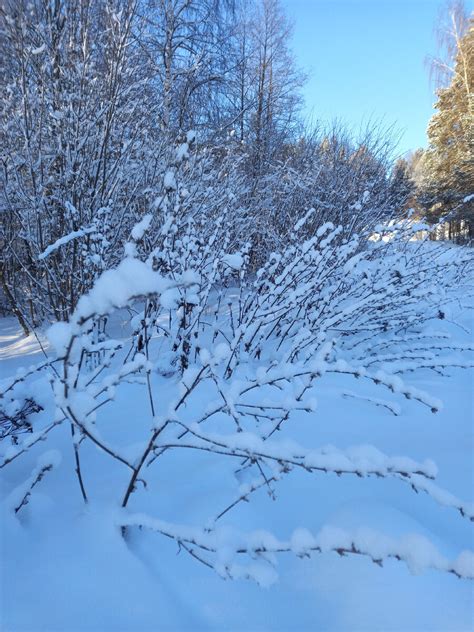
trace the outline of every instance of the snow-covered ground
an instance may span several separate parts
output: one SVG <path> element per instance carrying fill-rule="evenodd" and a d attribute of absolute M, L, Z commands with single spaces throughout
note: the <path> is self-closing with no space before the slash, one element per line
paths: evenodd
<path fill-rule="evenodd" d="M 88 443 L 82 450 L 84 476 L 91 503 L 84 507 L 75 476 L 70 430 L 64 423 L 50 433 L 47 445 L 37 445 L 1 471 L 1 630 L 58 631 L 224 630 L 371 631 L 473 630 L 474 624 L 473 582 L 434 570 L 412 575 L 404 564 L 390 559 L 381 568 L 363 556 L 340 557 L 335 553 L 316 554 L 308 560 L 284 554 L 278 558 L 278 582 L 264 589 L 251 580 L 224 580 L 183 551 L 179 552 L 175 542 L 153 532 L 132 530 L 124 540 L 112 517 L 126 484 L 128 474 Z M 387 409 L 349 395 L 359 393 L 356 379 L 341 375 L 326 375 L 316 384 L 317 410 L 313 413 L 296 412 L 291 419 L 292 439 L 310 448 L 333 444 L 341 448 L 370 443 L 389 455 L 406 455 L 420 461 L 431 457 L 440 468 L 436 483 L 468 502 L 474 495 L 473 370 L 449 369 L 450 378 L 421 370 L 410 376 L 410 383 L 442 399 L 445 407 L 435 415 L 426 407 L 392 394 L 388 399 L 401 408 L 397 417 Z M 453 560 L 463 549 L 474 549 L 472 522 L 398 480 L 309 473 L 297 469 L 277 483 L 273 501 L 264 487 L 255 493 L 251 503 L 239 503 L 229 515 L 230 523 L 245 531 L 268 529 L 284 540 L 301 525 L 317 533 L 325 524 L 349 530 L 365 526 L 394 537 L 414 533 L 427 536 L 445 557 Z M 129 508 L 140 512 L 140 502 L 145 496 L 149 514 L 181 524 L 204 524 L 226 505 L 226 491 L 239 485 L 227 463 L 201 452 L 169 450 L 147 474 L 148 488 L 136 491 Z M 128 384 L 117 392 L 116 402 L 100 411 L 101 433 L 131 456 L 148 434 L 147 400 L 140 385 Z M 17 369 L 42 361 L 44 355 L 34 337 L 25 339 L 13 319 L 0 319 L 0 379 L 14 374 Z M 13 490 L 30 476 L 39 455 L 52 448 L 62 455 L 61 463 L 33 490 L 29 504 L 16 514 L 10 510 Z M 53 413 L 47 378 L 39 377 L 34 390 L 44 397 L 45 411 L 36 416 L 36 424 L 46 423 Z M 472 310 L 465 310 L 456 317 L 465 327 L 473 329 Z M 164 400 L 168 395 L 167 377 L 153 376 Z M 471 341 L 471 335 L 454 325 L 450 327 L 458 340 Z M 380 389 L 365 387 L 364 393 L 380 398 Z"/>

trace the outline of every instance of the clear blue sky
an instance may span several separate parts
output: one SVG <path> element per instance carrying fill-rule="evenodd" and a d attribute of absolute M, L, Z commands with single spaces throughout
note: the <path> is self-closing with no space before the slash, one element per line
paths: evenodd
<path fill-rule="evenodd" d="M 324 121 L 340 119 L 356 130 L 371 119 L 382 120 L 387 126 L 395 122 L 399 132 L 403 134 L 399 146 L 400 153 L 426 145 L 426 129 L 435 99 L 425 60 L 427 55 L 436 54 L 436 40 L 434 31 L 440 8 L 444 5 L 444 0 L 282 0 L 283 5 L 294 26 L 292 48 L 298 65 L 310 75 L 304 90 L 306 113 Z M 473 9 L 473 2 L 469 1 L 465 3 L 469 9 Z"/>

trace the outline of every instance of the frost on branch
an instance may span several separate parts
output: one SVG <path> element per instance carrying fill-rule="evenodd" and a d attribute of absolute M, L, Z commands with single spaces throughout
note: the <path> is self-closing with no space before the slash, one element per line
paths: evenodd
<path fill-rule="evenodd" d="M 288 541 L 278 540 L 273 534 L 261 531 L 245 534 L 229 528 L 218 528 L 209 530 L 172 524 L 140 514 L 132 514 L 117 518 L 119 526 L 146 528 L 172 539 L 194 557 L 214 570 L 225 579 L 249 578 L 264 586 L 272 584 L 276 578 L 274 554 L 291 553 L 299 557 L 308 557 L 314 554 L 336 553 L 342 557 L 354 555 L 363 556 L 382 567 L 385 561 L 392 558 L 405 563 L 412 574 L 419 574 L 431 569 L 450 573 L 460 578 L 474 579 L 474 553 L 463 550 L 455 560 L 447 560 L 428 539 L 418 535 L 407 535 L 399 539 L 394 539 L 368 529 L 359 529 L 351 533 L 335 527 L 325 527 L 314 536 L 306 529 L 296 529 Z M 250 563 L 242 564 L 237 560 L 245 556 L 251 559 Z"/>
<path fill-rule="evenodd" d="M 59 452 L 55 450 L 51 450 L 38 457 L 36 468 L 32 471 L 30 476 L 23 484 L 16 488 L 10 493 L 5 502 L 7 507 L 12 510 L 17 514 L 23 507 L 27 505 L 33 490 L 42 480 L 46 474 L 61 464 L 61 456 Z"/>
<path fill-rule="evenodd" d="M 84 470 L 82 451 L 87 443 L 96 447 L 95 457 L 124 470 L 124 488 L 110 490 L 111 499 L 123 507 L 117 522 L 125 536 L 134 527 L 148 528 L 176 541 L 179 547 L 225 577 L 251 577 L 264 584 L 274 581 L 273 560 L 277 553 L 291 552 L 301 556 L 332 551 L 342 555 L 364 555 L 380 566 L 390 557 L 405 562 L 412 572 L 433 568 L 472 579 L 472 554 L 467 552 L 449 562 L 424 539 L 409 536 L 398 541 L 366 531 L 350 533 L 327 528 L 314 536 L 300 529 L 286 542 L 271 534 L 242 535 L 229 527 L 232 513 L 261 489 L 274 499 L 279 480 L 294 470 L 317 476 L 356 477 L 363 486 L 365 478 L 390 478 L 471 520 L 474 516 L 472 505 L 434 484 L 438 469 L 432 461 L 385 454 L 370 445 L 347 447 L 313 446 L 291 439 L 292 419 L 306 414 L 323 424 L 329 422 L 318 413 L 317 398 L 326 376 L 334 375 L 354 380 L 354 390 L 342 393 L 398 415 L 407 399 L 438 412 L 442 404 L 436 397 L 408 383 L 413 370 L 444 372 L 454 368 L 472 366 L 472 346 L 458 344 L 433 326 L 441 305 L 447 314 L 460 257 L 467 266 L 471 258 L 462 253 L 455 262 L 450 253 L 428 248 L 422 258 L 401 229 L 391 241 L 365 246 L 356 235 L 341 242 L 341 228 L 325 222 L 308 240 L 299 236 L 312 213 L 296 225 L 288 248 L 271 254 L 255 275 L 250 270 L 249 248 L 233 249 L 223 216 L 217 219 L 211 231 L 197 216 L 180 216 L 170 202 L 182 189 L 178 165 L 174 171 L 176 188 L 168 187 L 159 204 L 164 220 L 158 233 L 153 233 L 153 218 L 145 215 L 134 227 L 124 261 L 101 274 L 89 292 L 81 296 L 68 322 L 55 323 L 47 334 L 57 356 L 51 376 L 56 409 L 55 421 L 4 455 L 1 468 L 20 457 L 39 441 L 48 440 L 57 425 L 70 424 L 76 476 L 83 501 L 94 498 L 96 482 Z M 151 471 L 179 458 L 178 453 L 212 457 L 233 473 L 239 485 L 230 488 L 227 502 L 219 501 L 205 526 L 190 529 L 130 512 L 132 505 L 146 505 Z M 113 404 L 118 390 L 132 385 L 141 391 L 148 413 L 140 405 L 139 425 L 142 439 L 135 447 L 122 446 L 102 421 L 102 411 Z M 128 336 L 116 339 L 108 335 L 106 323 L 116 313 L 128 315 Z M 364 393 L 368 388 L 383 391 L 383 398 Z M 35 486 L 39 471 L 32 474 L 30 489 Z M 180 158 L 180 166 L 190 159 L 185 151 Z M 434 280 L 426 281 L 427 265 Z M 250 564 L 237 561 L 250 555 Z"/>

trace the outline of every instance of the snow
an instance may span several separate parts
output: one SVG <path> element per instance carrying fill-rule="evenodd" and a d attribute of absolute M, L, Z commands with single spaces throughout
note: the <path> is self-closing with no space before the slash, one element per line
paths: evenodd
<path fill-rule="evenodd" d="M 18 512 L 18 507 L 28 498 L 30 490 L 36 485 L 39 479 L 45 472 L 58 467 L 62 459 L 61 453 L 56 450 L 50 450 L 40 455 L 37 461 L 36 466 L 27 480 L 14 489 L 7 497 L 4 502 L 7 509 L 14 512 Z"/>
<path fill-rule="evenodd" d="M 49 343 L 54 350 L 58 357 L 62 357 L 65 353 L 71 337 L 71 331 L 72 331 L 70 323 L 62 322 L 56 322 L 48 330 L 47 334 Z"/>
<path fill-rule="evenodd" d="M 32 55 L 36 55 L 35 56 L 40 54 L 45 51 L 46 46 L 44 43 L 39 47 L 35 48 L 30 51 Z"/>
<path fill-rule="evenodd" d="M 150 418 L 146 393 L 138 383 L 119 384 L 119 376 L 132 376 L 136 367 L 153 368 L 143 353 L 121 366 L 113 365 L 96 388 L 114 389 L 115 401 L 99 410 L 86 428 L 133 463 L 141 453 L 151 427 L 159 429 L 172 417 L 203 438 L 201 443 L 218 442 L 242 456 L 264 451 L 268 460 L 291 456 L 296 461 L 290 474 L 283 477 L 275 460 L 274 479 L 267 482 L 249 471 L 233 474 L 240 458 L 212 458 L 206 451 L 169 449 L 157 465 L 146 470 L 147 488 L 139 484 L 129 509 L 119 510 L 120 497 L 129 479 L 119 463 L 109 466 L 103 451 L 88 441 L 81 447 L 82 463 L 91 497 L 87 507 L 82 503 L 75 475 L 69 424 L 55 422 L 47 374 L 41 370 L 33 372 L 35 392 L 43 392 L 45 410 L 35 417 L 35 433 L 24 435 L 23 447 L 33 446 L 18 459 L 21 447 L 1 445 L 0 472 L 2 570 L 2 627 L 8 630 L 188 630 L 249 630 L 302 630 L 354 631 L 405 630 L 459 631 L 472 629 L 472 582 L 464 578 L 473 577 L 472 492 L 474 440 L 471 415 L 473 369 L 449 367 L 450 378 L 422 369 L 410 373 L 410 384 L 384 370 L 365 371 L 344 361 L 334 365 L 323 358 L 331 349 L 329 342 L 311 364 L 320 374 L 306 401 L 297 399 L 299 389 L 267 390 L 259 405 L 284 404 L 292 413 L 292 434 L 276 433 L 266 441 L 257 433 L 223 424 L 222 415 L 209 424 L 190 424 L 194 410 L 222 407 L 208 384 L 176 412 L 177 390 L 189 391 L 203 365 L 211 370 L 227 362 L 233 345 L 210 342 L 180 380 L 150 374 L 160 394 L 155 417 Z M 70 323 L 58 323 L 49 330 L 50 349 L 61 356 L 82 319 L 92 312 L 123 306 L 136 293 L 158 293 L 173 304 L 180 291 L 136 259 L 129 259 L 105 276 L 78 307 Z M 9 319 L 0 321 L 0 377 L 10 383 L 12 374 L 27 379 L 31 364 L 38 363 L 38 347 L 24 343 Z M 240 374 L 222 386 L 230 407 L 236 405 L 251 379 L 266 389 L 273 378 L 298 372 L 290 363 L 281 362 L 270 368 L 256 363 L 250 375 Z M 455 331 L 460 347 L 470 347 L 471 335 L 444 321 L 444 331 L 433 330 L 439 341 L 446 341 L 451 356 L 454 345 L 444 336 Z M 200 544 L 215 549 L 211 570 L 186 553 L 184 544 L 200 555 Z M 86 416 L 94 403 L 79 389 L 71 400 L 77 414 Z M 33 489 L 26 505 L 14 512 L 42 466 L 55 465 Z M 472 311 L 452 314 L 467 328 L 472 327 Z M 430 414 L 431 392 L 445 404 L 436 415 Z M 421 334 L 400 336 L 398 346 L 422 339 Z M 176 439 L 169 427 L 160 436 L 161 446 Z M 213 519 L 229 505 L 229 488 L 236 506 L 217 520 Z M 304 410 L 317 395 L 318 407 L 314 414 Z M 384 400 L 372 377 L 386 384 Z M 334 472 L 308 471 L 297 463 Z M 428 409 L 414 400 L 420 394 Z M 185 282 L 194 283 L 197 277 L 188 275 Z M 125 318 L 125 312 L 118 312 L 117 323 Z M 345 468 L 351 475 L 335 475 Z"/>
<path fill-rule="evenodd" d="M 153 218 L 152 214 L 146 214 L 141 221 L 136 224 L 133 228 L 131 233 L 132 237 L 136 242 L 142 239 L 145 233 L 149 228 L 150 225 Z"/>
<path fill-rule="evenodd" d="M 453 565 L 453 569 L 463 577 L 474 577 L 474 554 L 470 551 L 463 551 L 456 560 Z"/>
<path fill-rule="evenodd" d="M 166 290 L 161 294 L 160 299 L 161 306 L 165 309 L 172 309 L 178 306 L 181 300 L 181 294 L 177 288 L 171 288 Z"/>
<path fill-rule="evenodd" d="M 188 143 L 182 143 L 178 148 L 176 152 L 176 159 L 178 163 L 188 158 L 189 156 L 189 147 Z"/>
<path fill-rule="evenodd" d="M 244 263 L 244 259 L 240 253 L 236 253 L 234 254 L 228 254 L 224 255 L 223 260 L 225 264 L 234 270 L 239 270 L 243 267 Z"/>
<path fill-rule="evenodd" d="M 327 222 L 318 228 L 316 232 L 317 237 L 319 237 L 323 236 L 326 232 L 333 231 L 335 227 L 334 226 L 331 222 Z"/>
<path fill-rule="evenodd" d="M 296 223 L 294 227 L 294 231 L 297 232 L 303 228 L 311 217 L 312 216 L 313 216 L 316 211 L 316 209 L 314 208 L 310 208 L 304 216 Z"/>
<path fill-rule="evenodd" d="M 268 587 L 277 581 L 279 575 L 273 570 L 269 573 L 261 572 L 266 568 L 260 565 L 250 564 L 245 566 L 235 565 L 234 560 L 237 556 L 247 553 L 256 557 L 273 560 L 269 555 L 284 552 L 292 552 L 298 557 L 309 556 L 314 553 L 326 553 L 335 552 L 341 555 L 361 555 L 366 556 L 379 565 L 390 557 L 406 563 L 411 573 L 417 575 L 432 569 L 451 572 L 464 579 L 474 579 L 474 554 L 468 551 L 461 552 L 459 556 L 451 561 L 445 558 L 427 538 L 416 534 L 407 534 L 397 539 L 380 534 L 373 530 L 364 528 L 350 532 L 337 527 L 326 526 L 314 536 L 308 530 L 302 529 L 295 530 L 288 541 L 278 540 L 270 533 L 262 531 L 247 534 L 226 528 L 203 531 L 197 528 L 181 526 L 154 519 L 142 514 L 118 517 L 117 526 L 146 528 L 162 534 L 183 544 L 188 543 L 200 549 L 217 553 L 216 572 L 223 577 L 239 578 L 243 576 L 256 581 L 260 586 Z"/>
<path fill-rule="evenodd" d="M 176 190 L 177 186 L 175 174 L 173 171 L 170 170 L 165 173 L 163 181 L 164 188 L 167 190 L 172 191 Z"/>
<path fill-rule="evenodd" d="M 136 259 L 128 258 L 119 264 L 117 268 L 105 271 L 99 278 L 89 293 L 81 297 L 70 320 L 72 324 L 86 320 L 92 316 L 105 314 L 115 308 L 123 307 L 135 296 L 161 293 L 168 289 L 170 283 L 144 263 Z M 51 336 L 51 329 L 48 335 Z"/>
<path fill-rule="evenodd" d="M 95 232 L 95 228 L 91 227 L 87 227 L 79 230 L 73 231 L 66 235 L 58 239 L 52 244 L 45 249 L 38 257 L 39 260 L 43 260 L 49 256 L 53 252 L 57 250 L 62 246 L 80 237 L 82 237 L 88 234 Z"/>

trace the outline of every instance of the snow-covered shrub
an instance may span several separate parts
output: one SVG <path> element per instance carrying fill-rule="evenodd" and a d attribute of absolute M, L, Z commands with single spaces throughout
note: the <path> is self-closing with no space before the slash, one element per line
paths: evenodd
<path fill-rule="evenodd" d="M 414 186 L 401 163 L 393 163 L 393 144 L 390 130 L 384 130 L 377 126 L 368 126 L 357 139 L 339 124 L 327 129 L 308 129 L 299 141 L 286 148 L 279 158 L 254 186 L 251 201 L 253 220 L 252 232 L 254 236 L 253 257 L 259 266 L 267 259 L 269 252 L 282 250 L 291 238 L 292 227 L 304 214 L 304 209 L 313 208 L 312 216 L 306 221 L 301 236 L 306 239 L 312 237 L 323 224 L 331 223 L 341 228 L 338 240 L 349 239 L 355 234 L 367 238 L 377 224 L 390 221 L 403 215 Z"/>
<path fill-rule="evenodd" d="M 4 402 L 2 398 L 0 409 L 0 441 L 9 437 L 13 443 L 17 443 L 19 434 L 26 432 L 32 432 L 32 425 L 29 420 L 30 416 L 42 410 L 41 406 L 31 398 L 27 397 L 23 401 L 11 400 Z"/>
<path fill-rule="evenodd" d="M 150 65 L 146 58 L 141 58 L 140 47 L 132 31 L 141 27 L 133 9 L 116 2 L 78 10 L 77 2 L 64 1 L 51 6 L 46 2 L 9 2 L 4 4 L 1 14 L 3 55 L 1 64 L 6 86 L 2 96 L 2 158 L 4 166 L 1 191 L 2 282 L 10 302 L 19 309 L 31 329 L 43 320 L 67 319 L 81 294 L 88 290 L 100 271 L 118 263 L 114 258 L 114 242 L 121 243 L 124 217 L 133 213 L 147 186 L 152 186 L 154 161 L 150 153 L 151 126 L 153 106 L 147 85 Z M 155 143 L 155 152 L 160 154 L 159 143 Z"/>
<path fill-rule="evenodd" d="M 464 551 L 455 561 L 448 561 L 423 538 L 397 541 L 368 531 L 347 532 L 328 528 L 315 535 L 298 529 L 288 541 L 260 531 L 244 534 L 228 525 L 231 510 L 263 488 L 273 495 L 276 482 L 293 469 L 363 478 L 369 476 L 392 478 L 474 520 L 474 507 L 438 487 L 433 481 L 438 471 L 434 463 L 383 453 L 372 446 L 312 447 L 291 439 L 291 418 L 298 411 L 317 416 L 315 397 L 323 375 L 344 374 L 394 393 L 396 401 L 366 398 L 397 413 L 397 396 L 412 399 L 436 412 L 441 404 L 437 399 L 404 381 L 402 375 L 420 367 L 437 371 L 453 366 L 473 366 L 471 359 L 458 353 L 470 351 L 425 328 L 427 319 L 447 319 L 451 284 L 458 283 L 472 261 L 469 251 L 440 249 L 408 241 L 414 226 L 391 226 L 391 239 L 362 247 L 356 235 L 340 243 L 340 229 L 326 223 L 307 241 L 299 235 L 312 212 L 294 228 L 291 244 L 280 253 L 273 253 L 256 275 L 248 274 L 249 250 L 230 251 L 224 223 L 218 223 L 210 236 L 194 217 L 179 218 L 178 205 L 168 203 L 164 214 L 167 219 L 151 247 L 146 247 L 152 218 L 146 217 L 132 229 L 124 261 L 101 275 L 89 292 L 81 297 L 68 322 L 54 324 L 47 334 L 58 358 L 51 376 L 56 408 L 55 418 L 26 441 L 3 455 L 2 468 L 64 423 L 71 424 L 77 478 L 84 501 L 94 498 L 97 481 L 89 477 L 82 455 L 88 444 L 99 449 L 95 456 L 123 469 L 123 488 L 108 489 L 110 500 L 119 506 L 113 518 L 126 538 L 137 527 L 150 529 L 176 541 L 177 545 L 224 577 L 252 577 L 264 585 L 274 580 L 273 554 L 287 551 L 302 556 L 329 551 L 365 555 L 378 564 L 391 557 L 404 561 L 413 569 L 434 568 L 472 579 L 474 555 Z M 148 483 L 155 467 L 161 472 L 180 451 L 202 453 L 227 462 L 238 482 L 225 504 L 199 526 L 178 525 L 147 514 Z M 120 447 L 112 428 L 102 425 L 101 413 L 131 383 L 135 389 L 141 439 L 135 446 Z M 97 324 L 124 308 L 134 312 L 128 337 L 96 337 Z M 165 176 L 169 192 L 177 191 L 176 177 Z M 346 396 L 364 397 L 362 389 Z M 126 424 L 138 424 L 138 418 L 129 418 Z M 94 353 L 95 363 L 85 362 Z"/>
<path fill-rule="evenodd" d="M 11 443 L 15 444 L 19 443 L 21 434 L 33 432 L 33 423 L 35 418 L 35 414 L 41 412 L 44 408 L 44 399 L 36 386 L 29 381 L 31 373 L 20 371 L 18 375 L 12 379 L 3 380 L 0 384 L 0 441 L 7 440 Z M 44 368 L 44 365 L 39 368 Z"/>
<path fill-rule="evenodd" d="M 256 278 L 243 278 L 243 296 L 236 314 L 238 329 L 237 341 L 231 344 L 239 350 L 244 349 L 256 358 L 260 358 L 263 349 L 291 350 L 290 360 L 305 360 L 330 339 L 336 358 L 364 362 L 364 354 L 369 346 L 375 346 L 379 339 L 385 348 L 397 344 L 407 331 L 412 331 L 412 341 L 427 322 L 448 317 L 450 301 L 456 300 L 458 285 L 465 283 L 467 293 L 473 293 L 470 283 L 473 267 L 473 257 L 470 251 L 410 240 L 424 225 L 403 221 L 390 227 L 390 240 L 383 239 L 388 231 L 381 226 L 377 241 L 368 242 L 354 234 L 350 240 L 340 240 L 341 228 L 328 223 L 320 227 L 310 239 L 303 240 L 301 234 L 315 212 L 311 208 L 290 233 L 288 247 L 281 252 L 272 254 L 265 265 L 257 271 Z M 424 336 L 420 334 L 420 345 Z"/>

